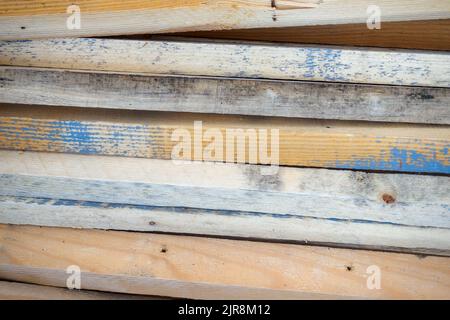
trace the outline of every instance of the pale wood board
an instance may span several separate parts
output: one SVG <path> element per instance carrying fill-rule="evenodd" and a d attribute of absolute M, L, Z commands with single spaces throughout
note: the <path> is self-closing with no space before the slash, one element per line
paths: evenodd
<path fill-rule="evenodd" d="M 450 232 L 448 228 L 417 227 L 387 223 L 378 223 L 367 220 L 350 220 L 334 218 L 322 218 L 283 214 L 275 214 L 222 210 L 212 210 L 172 207 L 160 207 L 86 201 L 0 196 L 0 223 L 9 224 L 111 230 L 159 232 L 230 237 L 244 239 L 254 239 L 300 243 L 306 243 L 338 247 L 365 249 L 450 256 Z M 272 205 L 279 205 L 275 199 Z"/>
<path fill-rule="evenodd" d="M 81 270 L 81 287 L 85 289 L 99 289 L 120 292 L 198 298 L 278 298 L 289 297 L 308 296 L 328 298 L 337 296 L 358 298 L 417 299 L 448 299 L 450 292 L 450 270 L 448 258 L 417 256 L 413 255 L 330 248 L 191 237 L 110 231 L 101 231 L 1 225 L 0 230 L 0 278 L 19 278 L 42 284 L 50 281 L 52 285 L 65 286 L 66 268 L 71 265 L 78 265 Z M 381 289 L 369 290 L 367 284 L 368 266 L 378 266 L 381 273 Z"/>
<path fill-rule="evenodd" d="M 450 87 L 450 53 L 437 51 L 413 51 L 381 49 L 369 50 L 362 48 L 350 48 L 317 46 L 293 44 L 277 45 L 266 43 L 246 43 L 191 40 L 130 40 L 85 38 L 73 39 L 61 39 L 22 41 L 0 41 L 0 65 L 44 67 L 65 69 L 107 71 L 143 74 L 167 74 L 275 79 L 363 83 L 419 86 Z"/>
<path fill-rule="evenodd" d="M 104 292 L 84 290 L 68 289 L 42 285 L 38 285 L 25 283 L 4 281 L 0 281 L 0 300 L 129 300 L 156 299 L 153 297 L 148 297 L 140 295 L 133 295 Z"/>
<path fill-rule="evenodd" d="M 382 22 L 399 21 L 445 19 L 450 18 L 450 3 L 446 0 L 345 0 L 326 0 L 322 1 L 308 0 L 273 1 L 267 0 L 184 0 L 180 1 L 164 0 L 157 1 L 81 0 L 76 2 L 52 0 L 28 1 L 26 6 L 14 0 L 3 0 L 0 12 L 0 39 L 25 39 L 46 37 L 112 35 L 173 32 L 199 30 L 210 30 L 275 27 L 334 24 L 365 23 L 372 14 L 367 12 L 370 5 L 375 5 L 380 9 Z M 72 13 L 67 8 L 73 4 L 77 4 L 80 10 L 81 24 L 79 29 L 69 29 L 66 22 Z M 308 10 L 302 7 L 313 7 Z"/>
<path fill-rule="evenodd" d="M 348 120 L 358 120 L 442 124 L 450 124 L 450 90 L 442 88 L 366 85 L 288 81 L 281 81 L 173 76 L 144 76 L 106 73 L 78 72 L 67 70 L 15 67 L 0 67 L 0 102 L 10 103 L 121 109 L 228 114 Z"/>
<path fill-rule="evenodd" d="M 440 251 L 444 254 L 449 250 L 449 177 L 385 174 L 280 167 L 275 175 L 265 176 L 260 173 L 261 166 L 210 163 L 176 164 L 170 161 L 145 159 L 28 152 L 0 151 L 0 193 L 2 197 L 0 215 L 1 222 L 6 223 L 146 231 L 157 231 L 260 238 L 342 244 L 342 245 L 405 248 L 414 251 L 425 249 Z"/>

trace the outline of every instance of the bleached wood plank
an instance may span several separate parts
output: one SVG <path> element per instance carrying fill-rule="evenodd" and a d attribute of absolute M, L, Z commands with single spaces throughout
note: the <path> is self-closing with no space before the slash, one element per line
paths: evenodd
<path fill-rule="evenodd" d="M 418 257 L 413 255 L 281 244 L 138 233 L 10 226 L 1 225 L 0 232 L 2 251 L 0 258 L 0 276 L 4 278 L 19 278 L 36 283 L 50 283 L 54 285 L 65 285 L 67 266 L 76 264 L 81 268 L 81 288 L 143 294 L 153 294 L 193 298 L 297 298 L 302 297 L 328 298 L 333 297 L 374 298 L 445 299 L 449 297 L 450 277 L 448 258 L 436 257 Z M 368 266 L 377 266 L 381 274 L 381 288 L 370 290 L 367 284 Z"/>
<path fill-rule="evenodd" d="M 81 220 L 73 226 L 176 232 L 201 233 L 237 236 L 260 237 L 267 231 L 267 238 L 303 241 L 330 242 L 347 244 L 414 248 L 449 249 L 449 177 L 365 173 L 280 167 L 276 175 L 262 176 L 259 171 L 261 166 L 204 163 L 176 165 L 170 161 L 144 159 L 44 153 L 0 151 L 0 196 L 46 198 L 25 200 L 5 198 L 2 204 L 1 218 L 4 223 L 61 224 L 64 216 L 77 215 Z M 95 216 L 104 214 L 105 210 L 100 210 L 102 206 L 119 209 L 112 210 L 100 219 Z M 180 210 L 175 208 L 200 208 L 218 211 Z M 61 209 L 68 211 L 59 218 L 53 216 Z M 251 225 L 251 218 L 260 220 L 260 226 Z M 198 227 L 203 222 L 210 222 L 217 219 L 215 224 Z M 191 229 L 183 220 L 194 221 Z M 393 227 L 399 227 L 397 232 L 392 232 Z M 409 229 L 401 226 L 420 227 Z M 159 209 L 153 206 L 171 208 Z M 41 214 L 48 209 L 48 215 Z"/>
<path fill-rule="evenodd" d="M 172 159 L 177 156 L 184 159 L 273 164 L 315 167 L 412 172 L 441 173 L 450 174 L 450 127 L 431 125 L 313 120 L 286 118 L 268 118 L 161 112 L 31 106 L 0 105 L 0 148 L 19 150 L 125 156 L 164 159 Z M 239 145 L 233 134 L 239 135 L 237 129 L 242 129 L 241 137 L 247 136 L 246 142 Z M 208 136 L 215 132 L 221 136 L 215 140 Z M 216 155 L 207 152 L 207 146 L 217 151 Z M 193 146 L 196 140 L 199 146 L 196 152 Z M 266 153 L 260 145 L 267 146 Z M 189 155 L 186 149 L 192 149 Z"/>
<path fill-rule="evenodd" d="M 174 76 L 145 76 L 104 73 L 90 73 L 49 69 L 10 67 L 0 67 L 0 102 L 62 106 L 185 112 L 231 114 L 349 120 L 450 124 L 450 89 L 434 88 L 326 83 L 237 79 L 180 77 Z"/>
<path fill-rule="evenodd" d="M 134 40 L 102 39 L 79 38 L 81 39 L 63 39 L 24 41 L 0 41 L 0 65 L 43 67 L 66 69 L 107 71 L 146 74 L 168 74 L 276 79 L 363 83 L 422 86 L 450 87 L 450 54 L 446 52 L 435 52 L 392 50 L 374 50 L 303 45 L 292 45 L 250 44 L 230 42 L 171 41 L 155 40 L 144 41 Z"/>
<path fill-rule="evenodd" d="M 445 228 L 418 227 L 389 223 L 379 223 L 367 220 L 351 220 L 332 218 L 307 217 L 295 215 L 223 210 L 213 210 L 139 205 L 41 198 L 10 197 L 0 196 L 0 223 L 10 224 L 109 230 L 139 231 L 234 237 L 252 239 L 286 241 L 300 243 L 311 243 L 319 245 L 329 245 L 350 248 L 362 248 L 389 251 L 450 256 L 450 230 Z M 279 206 L 275 199 L 272 205 Z M 302 210 L 301 205 L 298 212 Z"/>
<path fill-rule="evenodd" d="M 27 5 L 13 0 L 4 0 L 0 12 L 0 38 L 5 39 L 26 39 L 44 37 L 111 35 L 147 33 L 155 33 L 198 30 L 206 30 L 314 25 L 352 23 L 366 23 L 370 15 L 366 10 L 372 5 L 377 5 L 381 12 L 382 22 L 449 18 L 450 6 L 447 0 L 376 0 L 349 0 L 345 1 L 327 0 L 323 1 L 309 0 L 241 0 L 237 1 L 229 0 L 192 0 L 174 1 L 170 0 L 152 1 L 129 1 L 107 0 L 88 1 L 81 0 L 74 3 L 70 1 L 35 0 L 27 1 Z M 81 24 L 79 29 L 68 29 L 67 20 L 72 12 L 67 13 L 67 7 L 77 3 L 81 13 Z M 308 10 L 303 7 L 314 7 Z"/>
<path fill-rule="evenodd" d="M 71 290 L 63 288 L 48 286 L 23 283 L 16 282 L 0 281 L 0 300 L 117 300 L 156 299 L 139 295 L 130 295 L 84 290 Z"/>
<path fill-rule="evenodd" d="M 357 46 L 414 49 L 450 51 L 450 19 L 443 19 L 441 20 L 406 21 L 390 22 L 381 22 L 381 29 L 368 29 L 366 24 L 346 24 L 336 25 L 336 24 L 294 27 L 276 28 L 266 28 L 231 30 L 185 32 L 173 34 L 175 36 L 220 39 L 280 42 L 320 44 L 327 45 Z M 160 36 L 146 35 L 138 35 L 134 36 L 128 36 L 136 39 L 155 38 Z"/>

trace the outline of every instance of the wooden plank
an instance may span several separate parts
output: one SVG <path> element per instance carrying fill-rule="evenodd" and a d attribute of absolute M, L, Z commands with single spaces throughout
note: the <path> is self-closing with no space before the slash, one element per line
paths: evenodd
<path fill-rule="evenodd" d="M 63 288 L 15 282 L 0 281 L 0 300 L 118 300 L 155 299 L 155 298 L 138 295 L 129 295 L 113 293 L 100 292 L 85 290 L 71 290 Z"/>
<path fill-rule="evenodd" d="M 11 0 L 4 0 L 0 12 L 0 38 L 5 39 L 26 39 L 44 37 L 110 35 L 173 32 L 196 30 L 205 30 L 312 25 L 353 23 L 366 23 L 370 16 L 367 12 L 370 5 L 377 5 L 380 11 L 382 21 L 397 21 L 445 19 L 449 18 L 450 6 L 447 0 L 429 0 L 425 2 L 421 0 L 360 0 L 338 1 L 292 0 L 288 1 L 280 0 L 273 1 L 265 0 L 242 0 L 238 1 L 228 0 L 187 0 L 133 1 L 103 0 L 91 1 L 83 0 L 77 1 L 81 22 L 79 28 L 67 28 L 67 21 L 74 13 L 67 8 L 75 3 L 69 1 L 39 0 L 27 1 L 27 5 Z"/>
<path fill-rule="evenodd" d="M 188 233 L 328 243 L 357 246 L 404 248 L 417 252 L 429 249 L 447 255 L 450 241 L 449 226 L 449 177 L 376 174 L 281 167 L 275 176 L 262 176 L 259 171 L 260 166 L 229 164 L 175 164 L 170 161 L 130 158 L 90 156 L 44 153 L 0 151 L 0 174 L 0 223 L 80 227 L 89 228 Z"/>
<path fill-rule="evenodd" d="M 412 49 L 439 50 L 450 51 L 450 19 L 444 19 L 442 20 L 407 21 L 393 22 L 381 22 L 381 29 L 368 29 L 366 24 L 321 25 L 311 26 L 276 28 L 245 29 L 235 30 L 205 31 L 187 32 L 172 34 L 175 36 L 220 39 L 242 40 L 317 44 L 328 45 L 341 45 Z M 127 36 L 139 39 L 148 38 L 153 36 L 139 35 L 137 36 Z"/>
<path fill-rule="evenodd" d="M 81 39 L 61 39 L 26 41 L 0 41 L 0 65 L 43 67 L 65 69 L 88 70 L 134 73 L 139 74 L 167 74 L 275 79 L 364 83 L 421 86 L 450 87 L 450 54 L 446 52 L 435 52 L 392 50 L 372 50 L 352 48 L 326 47 L 303 45 L 250 44 L 231 42 L 201 42 L 193 40 L 159 40 L 142 41 L 134 40 L 102 39 L 79 38 Z"/>
<path fill-rule="evenodd" d="M 166 112 L 168 113 L 121 110 L 73 108 L 56 107 L 0 105 L 0 148 L 18 150 L 64 152 L 87 154 L 112 155 L 166 159 L 202 160 L 316 167 L 348 169 L 435 173 L 450 174 L 450 127 L 444 126 L 359 122 L 228 116 Z"/>
<path fill-rule="evenodd" d="M 377 250 L 446 256 L 450 256 L 450 229 L 441 227 L 418 227 L 389 223 L 383 223 L 367 220 L 354 220 L 334 218 L 322 218 L 283 214 L 260 213 L 240 211 L 199 209 L 172 207 L 157 207 L 145 205 L 130 205 L 126 204 L 42 198 L 0 196 L 0 223 L 9 224 L 111 230 L 159 232 L 230 237 L 248 239 L 271 240 L 349 248 Z M 302 213 L 302 206 L 297 210 Z M 273 206 L 279 205 L 274 201 Z"/>
<path fill-rule="evenodd" d="M 194 298 L 281 298 L 316 297 L 328 298 L 337 296 L 359 298 L 448 299 L 450 290 L 450 272 L 448 258 L 420 256 L 401 254 L 330 248 L 191 237 L 110 231 L 101 231 L 1 225 L 0 230 L 1 251 L 0 260 L 0 277 L 5 278 L 21 278 L 36 283 L 50 282 L 54 285 L 65 285 L 67 275 L 64 270 L 71 265 L 78 265 L 81 270 L 81 287 L 85 289 L 105 290 L 130 293 L 149 294 Z M 370 289 L 367 285 L 371 265 L 379 268 L 381 278 L 380 289 Z"/>
<path fill-rule="evenodd" d="M 30 104 L 100 108 L 230 114 L 348 120 L 359 120 L 443 124 L 450 124 L 450 89 L 436 88 L 325 83 L 239 79 L 181 77 L 177 76 L 147 76 L 99 73 L 91 73 L 62 70 L 15 67 L 0 67 L 0 102 Z"/>

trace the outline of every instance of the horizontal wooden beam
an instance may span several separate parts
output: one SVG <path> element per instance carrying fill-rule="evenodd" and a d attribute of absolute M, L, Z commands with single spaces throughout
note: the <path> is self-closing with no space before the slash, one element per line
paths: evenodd
<path fill-rule="evenodd" d="M 348 169 L 435 173 L 450 174 L 450 127 L 444 126 L 315 120 L 229 116 L 203 114 L 147 112 L 141 111 L 73 108 L 14 105 L 0 105 L 0 148 L 18 150 L 64 152 L 87 154 L 110 155 L 167 159 L 203 160 L 267 164 Z"/>
<path fill-rule="evenodd" d="M 0 300 L 128 300 L 155 299 L 155 298 L 139 295 L 133 295 L 83 290 L 70 290 L 65 288 L 61 288 L 49 286 L 15 282 L 0 281 Z"/>
<path fill-rule="evenodd" d="M 0 41 L 0 65 L 38 67 L 98 71 L 121 72 L 140 74 L 170 74 L 204 76 L 234 77 L 341 82 L 444 87 L 450 87 L 450 54 L 446 52 L 404 51 L 396 50 L 378 50 L 300 45 L 246 44 L 231 42 L 172 41 L 152 40 L 146 41 L 132 40 L 79 38 L 81 39 L 62 39 L 26 41 Z"/>
<path fill-rule="evenodd" d="M 368 29 L 366 24 L 350 24 L 336 25 L 334 24 L 324 25 L 278 28 L 267 28 L 213 31 L 205 31 L 187 32 L 172 34 L 175 36 L 219 39 L 242 40 L 249 40 L 279 42 L 302 43 L 329 45 L 338 45 L 393 48 L 434 50 L 441 50 L 450 51 L 450 19 L 445 19 L 441 20 L 410 21 L 390 22 L 381 22 L 381 29 Z M 153 37 L 150 35 L 139 35 L 137 36 L 128 36 L 136 39 Z"/>
<path fill-rule="evenodd" d="M 0 12 L 0 39 L 26 39 L 44 37 L 116 35 L 128 34 L 173 32 L 199 30 L 217 30 L 224 29 L 274 27 L 353 23 L 365 23 L 377 10 L 367 12 L 371 5 L 376 5 L 384 22 L 450 18 L 450 6 L 447 0 L 429 0 L 425 2 L 420 0 L 354 0 L 346 1 L 288 0 L 243 0 L 236 1 L 230 0 L 188 0 L 174 1 L 170 0 L 146 1 L 99 0 L 95 1 L 80 0 L 75 3 L 71 1 L 36 0 L 28 1 L 26 5 L 13 0 L 3 0 Z M 73 23 L 76 13 L 80 13 L 80 25 Z M 78 5 L 76 9 L 68 7 L 74 4 Z"/>
<path fill-rule="evenodd" d="M 0 151 L 0 223 L 6 223 L 106 229 L 186 233 L 338 244 L 343 246 L 380 248 L 392 250 L 404 249 L 416 252 L 431 252 L 448 256 L 450 240 L 449 207 L 450 202 L 449 177 L 377 174 L 281 167 L 274 176 L 260 175 L 261 166 L 205 163 L 189 164 L 175 164 L 171 161 L 130 158 L 44 153 Z"/>
<path fill-rule="evenodd" d="M 65 70 L 13 67 L 0 67 L 0 102 L 26 104 L 122 109 L 230 114 L 348 120 L 359 120 L 443 124 L 450 124 L 450 90 L 445 88 L 435 88 L 325 83 L 239 79 L 181 77 L 177 76 L 147 76 L 101 73 L 78 72 Z"/>
<path fill-rule="evenodd" d="M 138 233 L 1 225 L 0 230 L 1 253 L 0 258 L 0 277 L 6 279 L 20 279 L 35 283 L 65 286 L 67 278 L 66 268 L 71 265 L 78 265 L 81 271 L 81 288 L 85 289 L 203 299 L 230 299 L 339 298 L 432 299 L 449 299 L 450 277 L 448 258 L 438 257 L 429 257 L 401 254 L 281 244 Z M 379 275 L 380 282 L 370 281 Z"/>

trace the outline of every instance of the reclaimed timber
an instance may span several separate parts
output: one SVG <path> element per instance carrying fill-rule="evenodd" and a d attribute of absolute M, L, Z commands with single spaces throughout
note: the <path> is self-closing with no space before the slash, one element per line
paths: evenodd
<path fill-rule="evenodd" d="M 22 41 L 0 41 L 0 65 L 38 67 L 81 70 L 119 72 L 135 74 L 168 74 L 204 76 L 232 77 L 341 82 L 419 86 L 450 87 L 450 53 L 437 51 L 415 51 L 382 49 L 370 50 L 362 48 L 342 48 L 293 44 L 285 45 L 276 45 L 268 43 L 249 44 L 245 43 L 189 40 L 129 40 L 80 38 L 81 39 L 61 39 Z"/>
<path fill-rule="evenodd" d="M 350 248 L 379 250 L 433 255 L 450 256 L 450 229 L 441 227 L 417 227 L 391 223 L 386 223 L 367 220 L 370 215 L 360 220 L 353 219 L 308 217 L 292 214 L 281 214 L 224 210 L 216 210 L 124 204 L 116 203 L 123 198 L 118 198 L 115 203 L 109 203 L 94 201 L 84 201 L 60 199 L 0 196 L 0 223 L 22 225 L 111 230 L 157 232 L 231 237 L 235 238 L 283 241 Z M 272 205 L 278 206 L 278 200 L 274 197 Z M 299 206 L 298 213 L 303 212 L 305 206 Z M 240 200 L 236 197 L 227 199 L 234 202 Z M 211 194 L 207 195 L 214 199 L 220 198 Z M 323 200 L 318 195 L 312 199 Z M 337 201 L 328 199 L 332 204 Z M 322 206 L 316 206 L 319 211 Z"/>
<path fill-rule="evenodd" d="M 359 246 L 405 248 L 415 252 L 430 250 L 447 255 L 450 243 L 449 224 L 449 177 L 369 173 L 280 167 L 274 176 L 261 175 L 260 166 L 206 163 L 182 164 L 161 160 L 48 153 L 0 151 L 0 222 L 5 223 L 127 230 L 187 233 L 341 244 L 348 246 Z"/>
<path fill-rule="evenodd" d="M 65 288 L 61 288 L 49 286 L 15 282 L 3 281 L 0 280 L 0 300 L 131 300 L 154 299 L 156 298 L 139 295 L 120 294 L 107 292 L 103 292 L 84 290 L 70 290 Z"/>
<path fill-rule="evenodd" d="M 67 267 L 74 264 L 80 266 L 82 289 L 203 299 L 231 299 L 335 298 L 434 299 L 449 299 L 450 273 L 448 258 L 320 247 L 293 245 L 167 235 L 109 231 L 80 230 L 74 229 L 1 225 L 0 230 L 0 278 L 12 280 L 20 278 L 33 283 L 65 286 Z M 381 277 L 380 289 L 371 288 L 367 285 L 371 266 L 379 269 Z"/>
<path fill-rule="evenodd" d="M 371 14 L 366 12 L 370 5 L 377 5 L 381 12 L 382 22 L 395 21 L 446 19 L 450 18 L 450 4 L 445 0 L 377 0 L 322 1 L 312 0 L 225 0 L 186 0 L 174 1 L 170 0 L 148 1 L 98 0 L 94 1 L 82 0 L 76 2 L 61 0 L 29 0 L 26 5 L 14 0 L 3 0 L 0 10 L 0 39 L 25 39 L 46 37 L 115 35 L 188 31 L 197 30 L 211 30 L 312 25 L 358 23 L 366 23 Z M 73 13 L 68 7 L 74 4 L 79 6 L 81 24 L 79 28 L 68 28 L 67 23 Z"/>
<path fill-rule="evenodd" d="M 450 19 L 443 19 L 441 20 L 407 21 L 387 22 L 382 20 L 381 25 L 381 29 L 368 29 L 366 24 L 354 24 L 303 26 L 299 27 L 247 29 L 233 30 L 207 31 L 186 32 L 173 34 L 173 36 L 220 39 L 278 42 L 331 45 L 375 47 L 432 50 L 439 50 L 450 51 Z M 147 35 L 139 35 L 135 36 L 127 36 L 136 39 L 150 38 L 148 37 L 157 38 L 155 36 Z"/>
<path fill-rule="evenodd" d="M 230 114 L 348 120 L 358 120 L 442 124 L 450 124 L 450 89 L 436 88 L 326 83 L 240 79 L 235 79 L 176 76 L 148 76 L 102 73 L 78 72 L 66 70 L 13 67 L 0 67 L 0 102 L 12 103 L 100 108 Z"/>
<path fill-rule="evenodd" d="M 200 114 L 100 109 L 91 109 L 38 106 L 10 105 L 2 104 L 0 108 L 0 148 L 18 150 L 60 152 L 103 155 L 113 155 L 162 159 L 203 160 L 347 169 L 435 173 L 450 174 L 450 130 L 449 126 L 387 123 L 318 120 L 304 119 Z M 240 135 L 246 141 L 235 138 Z"/>

